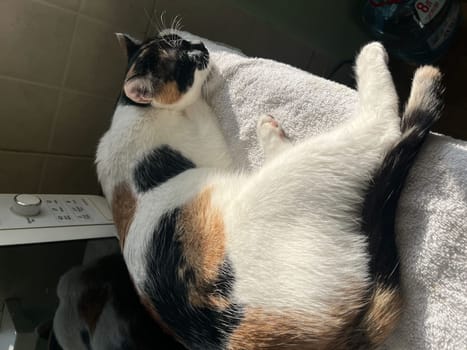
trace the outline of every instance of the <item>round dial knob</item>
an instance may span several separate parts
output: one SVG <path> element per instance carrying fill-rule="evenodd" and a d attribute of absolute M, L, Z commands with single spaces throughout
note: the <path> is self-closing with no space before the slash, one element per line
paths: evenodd
<path fill-rule="evenodd" d="M 24 194 L 19 194 L 14 197 L 14 201 L 12 209 L 16 214 L 23 216 L 34 216 L 40 214 L 40 208 L 42 201 L 40 198 L 34 195 Z"/>

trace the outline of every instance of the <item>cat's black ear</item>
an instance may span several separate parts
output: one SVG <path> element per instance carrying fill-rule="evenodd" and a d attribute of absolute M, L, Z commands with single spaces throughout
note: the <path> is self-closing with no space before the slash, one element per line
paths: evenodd
<path fill-rule="evenodd" d="M 141 45 L 141 41 L 138 40 L 133 38 L 127 34 L 120 33 L 116 33 L 117 40 L 124 51 L 127 57 L 127 59 L 129 59 L 137 52 Z"/>

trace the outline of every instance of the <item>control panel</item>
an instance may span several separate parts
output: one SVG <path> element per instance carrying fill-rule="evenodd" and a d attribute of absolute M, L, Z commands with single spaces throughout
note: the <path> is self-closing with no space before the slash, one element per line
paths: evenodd
<path fill-rule="evenodd" d="M 112 220 L 111 212 L 105 198 L 92 195 L 63 195 L 41 194 L 37 195 L 21 194 L 0 194 L 0 245 L 22 244 L 80 239 L 97 238 L 116 236 L 116 232 Z"/>

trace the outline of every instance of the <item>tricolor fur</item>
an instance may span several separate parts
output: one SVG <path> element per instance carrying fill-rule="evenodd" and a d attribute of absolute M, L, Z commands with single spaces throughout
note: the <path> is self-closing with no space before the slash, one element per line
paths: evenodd
<path fill-rule="evenodd" d="M 106 196 L 112 205 L 126 264 L 140 298 L 154 319 L 189 349 L 367 349 L 379 346 L 396 324 L 401 306 L 398 284 L 398 259 L 394 236 L 394 219 L 398 196 L 408 170 L 430 127 L 439 116 L 439 72 L 430 66 L 419 69 L 415 76 L 411 96 L 401 123 L 398 111 L 398 100 L 387 65 L 387 56 L 381 44 L 373 43 L 363 47 L 356 61 L 359 107 L 354 117 L 330 132 L 293 144 L 286 138 L 277 121 L 268 115 L 258 121 L 258 136 L 265 151 L 266 161 L 263 167 L 254 173 L 231 171 L 231 160 L 216 119 L 202 97 L 202 87 L 210 73 L 209 55 L 203 44 L 188 42 L 176 35 L 162 33 L 154 39 L 141 43 L 121 34 L 120 39 L 129 56 L 128 72 L 110 130 L 102 137 L 97 154 L 98 175 Z"/>

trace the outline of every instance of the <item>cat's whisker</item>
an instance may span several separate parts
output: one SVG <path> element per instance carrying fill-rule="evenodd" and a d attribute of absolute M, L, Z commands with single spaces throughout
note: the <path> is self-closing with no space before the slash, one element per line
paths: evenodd
<path fill-rule="evenodd" d="M 154 18 L 157 12 L 157 8 L 155 6 L 154 9 L 151 14 L 149 12 L 147 8 L 147 7 L 142 4 L 138 3 L 139 5 L 142 9 L 146 18 L 148 21 L 151 27 L 155 28 L 157 32 L 158 28 L 157 23 Z"/>
<path fill-rule="evenodd" d="M 175 24 L 178 17 L 178 15 L 177 15 L 173 17 L 171 22 L 170 29 L 171 31 L 175 30 Z"/>
<path fill-rule="evenodd" d="M 398 270 L 400 263 L 400 258 L 399 258 L 393 269 L 389 275 L 388 279 L 390 279 L 393 275 L 394 277 L 395 272 Z"/>
<path fill-rule="evenodd" d="M 165 28 L 164 21 L 164 16 L 166 12 L 165 10 L 162 11 L 159 17 L 157 17 L 157 7 L 155 7 L 151 14 L 149 12 L 146 7 L 143 7 L 143 8 L 145 15 L 149 22 L 151 27 L 154 29 L 154 33 L 150 32 L 148 36 L 151 36 L 160 32 Z"/>
<path fill-rule="evenodd" d="M 165 9 L 164 11 L 161 12 L 160 19 L 160 25 L 161 23 L 160 31 L 162 31 L 164 27 L 165 28 L 166 28 L 165 21 L 164 17 L 166 13 Z"/>
<path fill-rule="evenodd" d="M 156 28 L 156 32 L 157 34 L 163 30 L 165 28 L 164 23 L 164 16 L 166 12 L 164 9 L 161 13 L 161 15 L 159 16 Z"/>
<path fill-rule="evenodd" d="M 210 91 L 211 89 L 209 87 L 210 81 L 211 81 L 213 77 L 214 71 L 212 68 L 212 66 L 208 66 L 208 72 L 206 80 L 202 86 L 202 97 L 203 95 L 208 102 L 210 99 Z"/>
<path fill-rule="evenodd" d="M 143 10 L 147 20 L 149 21 L 152 26 L 153 22 L 153 21 L 151 16 L 148 11 L 146 7 L 143 7 Z"/>
<path fill-rule="evenodd" d="M 178 31 L 182 30 L 183 27 L 182 22 L 182 17 L 179 15 L 176 16 L 177 18 L 174 29 Z"/>

